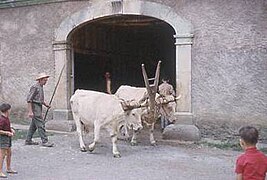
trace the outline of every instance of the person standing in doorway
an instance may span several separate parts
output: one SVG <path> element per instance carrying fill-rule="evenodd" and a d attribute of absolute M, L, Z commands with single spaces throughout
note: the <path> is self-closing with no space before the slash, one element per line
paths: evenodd
<path fill-rule="evenodd" d="M 109 72 L 107 72 L 105 73 L 106 85 L 106 91 L 108 94 L 112 94 L 111 89 L 111 76 Z"/>
<path fill-rule="evenodd" d="M 173 87 L 170 83 L 169 85 L 169 79 L 167 78 L 162 78 L 162 82 L 159 86 L 159 91 L 158 91 L 160 95 L 163 99 L 174 99 L 175 95 L 175 92 Z M 161 127 L 162 131 L 163 131 L 165 127 L 169 125 L 171 123 L 169 119 L 169 114 L 173 111 L 175 110 L 167 108 L 164 106 L 162 106 L 161 111 Z M 170 107 L 172 107 L 171 105 Z"/>
<path fill-rule="evenodd" d="M 53 147 L 53 143 L 48 142 L 48 138 L 46 134 L 45 127 L 45 122 L 42 115 L 42 107 L 43 105 L 48 108 L 50 108 L 49 104 L 45 103 L 44 98 L 44 94 L 43 87 L 47 82 L 49 77 L 50 76 L 45 73 L 40 73 L 36 79 L 37 83 L 32 86 L 31 87 L 29 93 L 27 97 L 28 109 L 28 116 L 33 119 L 32 120 L 28 130 L 27 137 L 25 143 L 25 145 L 37 145 L 40 143 L 32 141 L 33 134 L 34 134 L 37 129 L 38 133 L 41 138 L 42 144 L 42 146 L 49 147 Z"/>
<path fill-rule="evenodd" d="M 6 172 L 9 174 L 17 174 L 18 172 L 14 170 L 11 169 L 11 146 L 12 136 L 16 135 L 15 134 L 15 130 L 11 128 L 9 117 L 10 113 L 11 105 L 7 103 L 2 103 L 0 106 L 0 113 L 1 111 L 0 120 L 0 177 L 3 178 L 7 178 L 7 177 L 3 172 L 3 164 L 5 157 L 6 159 Z"/>

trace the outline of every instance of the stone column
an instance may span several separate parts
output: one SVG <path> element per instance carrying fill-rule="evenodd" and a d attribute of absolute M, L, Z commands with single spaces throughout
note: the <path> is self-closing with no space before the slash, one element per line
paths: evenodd
<path fill-rule="evenodd" d="M 70 59 L 71 57 L 71 48 L 69 44 L 65 41 L 55 41 L 57 42 L 53 42 L 53 48 L 55 59 L 55 87 L 59 79 L 60 74 L 63 68 L 63 71 L 54 97 L 53 104 L 52 104 L 54 108 L 53 115 L 53 119 L 56 120 L 67 120 L 72 119 L 71 116 L 70 105 L 69 100 L 71 91 L 70 76 L 68 73 L 70 73 L 71 63 Z"/>
<path fill-rule="evenodd" d="M 191 50 L 193 34 L 177 34 L 173 37 L 177 40 L 175 41 L 176 51 L 176 91 L 177 95 L 181 93 L 181 97 L 180 99 L 177 103 L 177 111 L 176 115 L 178 115 L 179 122 L 180 121 L 185 121 L 190 124 L 192 123 L 192 117 L 191 96 Z"/>
<path fill-rule="evenodd" d="M 165 128 L 162 135 L 163 139 L 173 139 L 185 141 L 199 141 L 201 138 L 201 134 L 198 128 L 194 124 L 192 116 L 191 87 L 191 50 L 193 34 L 178 34 L 174 36 L 176 40 L 175 42 L 176 48 L 176 93 L 181 95 L 181 99 L 177 103 L 177 112 L 174 116 L 175 120 L 175 124 L 170 125 Z"/>

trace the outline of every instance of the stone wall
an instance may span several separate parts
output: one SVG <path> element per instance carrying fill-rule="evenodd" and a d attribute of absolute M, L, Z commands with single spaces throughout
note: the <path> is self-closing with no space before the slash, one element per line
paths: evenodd
<path fill-rule="evenodd" d="M 71 0 L 1 0 L 0 3 L 0 8 L 10 8 L 26 6 L 35 5 L 50 3 L 62 2 L 66 2 Z"/>
<path fill-rule="evenodd" d="M 11 103 L 16 111 L 25 111 L 26 106 L 26 97 L 31 85 L 35 83 L 35 78 L 37 74 L 44 71 L 52 76 L 44 88 L 47 103 L 52 95 L 56 79 L 54 79 L 54 61 L 52 45 L 54 37 L 55 30 L 63 19 L 67 16 L 75 12 L 83 6 L 84 6 L 90 2 L 66 2 L 64 3 L 55 3 L 29 6 L 1 9 L 0 12 L 0 61 L 0 75 L 1 79 L 0 90 L 0 99 Z"/>
<path fill-rule="evenodd" d="M 215 127 L 230 127 L 234 125 L 237 127 L 245 122 L 266 126 L 267 107 L 267 4 L 265 0 L 250 1 L 246 0 L 224 0 L 220 1 L 204 0 L 170 0 L 166 1 L 156 0 L 154 2 L 163 4 L 172 7 L 178 15 L 192 23 L 194 37 L 192 49 L 192 110 L 195 122 L 203 129 L 211 130 Z M 43 71 L 54 75 L 54 66 L 52 44 L 54 36 L 54 31 L 65 18 L 85 6 L 89 5 L 92 1 L 75 1 L 4 9 L 0 9 L 0 61 L 1 65 L 0 72 L 1 77 L 0 98 L 12 103 L 16 108 L 21 109 L 26 107 L 25 100 L 29 87 L 34 81 L 36 74 Z M 51 97 L 55 81 L 53 75 L 45 88 L 47 100 Z"/>
<path fill-rule="evenodd" d="M 267 18 L 267 6 L 266 1 L 246 1 L 240 0 L 226 1 L 195 1 L 191 3 L 183 3 L 178 6 L 184 7 L 179 10 L 183 14 L 186 19 L 190 19 L 193 23 L 195 36 L 192 51 L 192 77 L 193 112 L 196 120 L 202 124 L 213 122 L 217 125 L 220 124 L 228 126 L 230 122 L 246 122 L 254 124 L 261 124 L 266 126 L 267 111 Z"/>
<path fill-rule="evenodd" d="M 202 1 L 182 1 L 175 6 L 180 15 L 191 21 L 194 27 L 194 42 L 192 48 L 192 105 L 194 118 L 200 129 L 212 132 L 217 127 L 223 127 L 226 131 L 230 132 L 244 124 L 252 124 L 262 128 L 266 127 L 267 111 L 267 18 L 267 5 L 266 1 L 249 1 L 237 0 L 231 1 L 227 0 L 219 1 L 213 1 L 206 0 Z"/>

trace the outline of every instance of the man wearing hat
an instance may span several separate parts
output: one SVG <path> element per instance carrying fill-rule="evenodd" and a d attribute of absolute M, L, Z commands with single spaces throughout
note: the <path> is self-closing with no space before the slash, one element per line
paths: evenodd
<path fill-rule="evenodd" d="M 40 73 L 37 77 L 36 79 L 37 83 L 32 86 L 27 97 L 28 109 L 28 116 L 33 119 L 32 120 L 28 131 L 27 136 L 25 143 L 25 145 L 38 145 L 38 142 L 36 142 L 32 141 L 33 134 L 34 134 L 37 129 L 38 133 L 41 138 L 42 142 L 42 146 L 49 147 L 53 147 L 53 143 L 48 142 L 48 138 L 45 131 L 45 123 L 43 119 L 42 112 L 42 107 L 43 105 L 47 107 L 48 109 L 51 106 L 44 102 L 44 94 L 43 87 L 47 82 L 49 77 L 50 76 L 45 73 Z"/>

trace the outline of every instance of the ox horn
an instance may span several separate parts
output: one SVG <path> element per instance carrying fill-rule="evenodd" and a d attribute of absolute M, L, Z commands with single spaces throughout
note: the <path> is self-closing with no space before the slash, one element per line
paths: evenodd
<path fill-rule="evenodd" d="M 171 102 L 175 102 L 179 100 L 181 97 L 181 93 L 179 96 L 172 99 L 167 100 L 169 99 L 164 99 L 164 98 L 160 101 L 156 101 L 157 106 L 158 105 L 167 104 Z"/>
<path fill-rule="evenodd" d="M 175 101 L 179 100 L 181 98 L 181 94 L 179 94 L 179 96 L 175 98 Z"/>
<path fill-rule="evenodd" d="M 133 100 L 127 100 L 127 101 L 123 99 L 121 99 L 121 104 L 124 111 L 130 110 L 138 108 L 141 108 L 142 106 L 137 101 Z"/>

